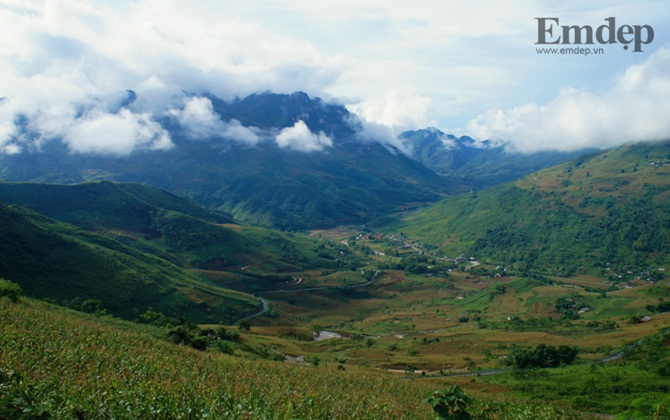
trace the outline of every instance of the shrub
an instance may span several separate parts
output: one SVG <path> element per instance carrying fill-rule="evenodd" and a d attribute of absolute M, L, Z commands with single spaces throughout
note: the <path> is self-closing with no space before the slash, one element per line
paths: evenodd
<path fill-rule="evenodd" d="M 523 349 L 519 348 L 514 350 L 508 359 L 508 363 L 514 367 L 519 369 L 557 367 L 564 365 L 569 365 L 575 361 L 579 353 L 578 348 L 569 346 L 549 346 L 542 344 L 533 349 Z"/>
<path fill-rule="evenodd" d="M 434 391 L 433 395 L 423 400 L 423 402 L 428 402 L 440 419 L 447 419 L 460 420 L 471 419 L 472 415 L 468 411 L 468 406 L 472 404 L 472 399 L 462 391 L 458 385 L 455 385 L 443 391 Z"/>
<path fill-rule="evenodd" d="M 0 278 L 0 297 L 8 297 L 12 302 L 17 303 L 19 299 L 22 294 L 22 288 L 17 284 L 12 282 L 5 279 Z"/>

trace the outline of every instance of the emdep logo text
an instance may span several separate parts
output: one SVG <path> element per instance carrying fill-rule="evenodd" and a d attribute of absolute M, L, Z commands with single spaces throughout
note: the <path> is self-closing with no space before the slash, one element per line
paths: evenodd
<path fill-rule="evenodd" d="M 536 44 L 545 45 L 559 44 L 564 45 L 592 45 L 596 43 L 601 44 L 623 44 L 623 49 L 628 50 L 631 43 L 634 47 L 633 52 L 642 52 L 642 45 L 646 45 L 652 42 L 654 38 L 654 29 L 649 25 L 623 25 L 617 28 L 615 16 L 604 19 L 606 23 L 595 28 L 589 25 L 559 25 L 559 17 L 544 17 L 536 19 L 538 23 L 538 35 Z"/>

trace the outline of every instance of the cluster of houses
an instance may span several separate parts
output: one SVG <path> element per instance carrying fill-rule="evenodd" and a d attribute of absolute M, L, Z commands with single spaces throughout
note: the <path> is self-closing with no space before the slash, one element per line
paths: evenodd
<path fill-rule="evenodd" d="M 668 165 L 670 165 L 670 160 L 664 160 L 666 161 L 650 162 L 649 165 L 656 168 L 662 167 Z"/>

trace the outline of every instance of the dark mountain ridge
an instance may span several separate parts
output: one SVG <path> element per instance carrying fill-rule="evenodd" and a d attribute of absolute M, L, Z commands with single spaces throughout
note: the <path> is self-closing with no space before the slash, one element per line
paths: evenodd
<path fill-rule="evenodd" d="M 412 157 L 437 173 L 446 177 L 456 179 L 477 188 L 483 188 L 513 180 L 529 173 L 560 164 L 583 155 L 595 152 L 590 149 L 579 150 L 570 152 L 562 152 L 548 151 L 529 153 L 514 152 L 508 149 L 508 143 L 502 142 L 493 142 L 489 140 L 477 141 L 470 137 L 466 136 L 457 137 L 434 128 L 428 128 L 419 130 L 403 132 L 400 136 L 400 140 L 412 150 Z"/>
<path fill-rule="evenodd" d="M 236 120 L 244 127 L 260 131 L 260 141 L 253 146 L 222 138 L 189 138 L 176 120 L 166 116 L 161 122 L 169 131 L 175 148 L 159 151 L 138 151 L 126 156 L 95 155 L 70 152 L 64 144 L 58 141 L 47 142 L 40 150 L 0 156 L 0 175 L 4 180 L 59 183 L 75 183 L 91 180 L 105 180 L 146 183 L 190 199 L 211 208 L 226 212 L 239 220 L 286 229 L 303 229 L 349 223 L 360 223 L 412 205 L 437 201 L 447 193 L 465 189 L 460 183 L 452 183 L 390 147 L 376 142 L 363 142 L 357 136 L 355 118 L 342 106 L 326 104 L 321 99 L 311 99 L 302 92 L 290 95 L 260 94 L 227 103 L 212 96 L 208 96 L 213 108 L 222 121 Z M 313 135 L 324 134 L 333 143 L 319 151 L 307 152 L 280 147 L 273 137 L 283 129 L 293 126 L 301 120 Z"/>

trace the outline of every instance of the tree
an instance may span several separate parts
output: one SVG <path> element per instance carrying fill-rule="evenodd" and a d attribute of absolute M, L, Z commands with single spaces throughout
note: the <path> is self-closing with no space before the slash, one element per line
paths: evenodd
<path fill-rule="evenodd" d="M 516 348 L 508 358 L 508 363 L 514 367 L 519 369 L 557 367 L 564 365 L 569 365 L 575 361 L 579 353 L 578 347 L 568 346 L 560 346 L 558 347 L 542 344 L 533 349 Z"/>
<path fill-rule="evenodd" d="M 0 278 L 0 297 L 8 297 L 13 303 L 17 303 L 19 299 L 22 294 L 22 288 L 17 284 L 5 279 Z"/>

